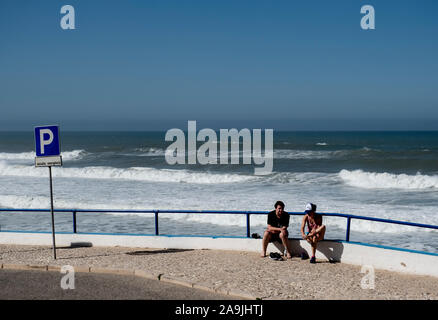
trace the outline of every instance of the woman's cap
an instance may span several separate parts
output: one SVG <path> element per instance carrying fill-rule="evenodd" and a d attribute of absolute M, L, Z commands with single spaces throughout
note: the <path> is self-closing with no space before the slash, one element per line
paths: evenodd
<path fill-rule="evenodd" d="M 315 212 L 316 210 L 316 205 L 312 203 L 307 203 L 305 209 L 305 213 L 308 213 L 312 211 Z"/>

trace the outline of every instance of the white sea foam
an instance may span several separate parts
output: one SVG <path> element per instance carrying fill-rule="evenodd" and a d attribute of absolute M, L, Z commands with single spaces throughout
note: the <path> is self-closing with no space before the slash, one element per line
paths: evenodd
<path fill-rule="evenodd" d="M 320 185 L 322 184 L 327 185 L 331 185 L 339 183 L 339 178 L 337 174 L 324 173 L 312 172 L 296 172 L 298 173 L 290 172 L 276 172 L 271 175 L 264 178 L 266 182 L 270 183 L 274 183 L 285 184 L 289 183 L 297 185 Z"/>
<path fill-rule="evenodd" d="M 319 151 L 303 150 L 281 149 L 276 149 L 278 150 L 274 150 L 274 159 L 327 159 L 333 157 L 334 153 L 335 152 L 327 151 Z"/>
<path fill-rule="evenodd" d="M 335 151 L 323 150 L 306 150 L 284 149 L 278 149 L 274 150 L 273 155 L 274 159 L 321 159 L 340 158 L 348 156 L 352 154 L 356 154 L 367 153 L 375 150 L 365 147 L 359 150 L 339 150 Z M 147 157 L 164 157 L 166 153 L 166 150 L 159 148 L 137 148 L 133 150 L 136 152 L 122 153 L 122 155 L 130 156 Z M 236 153 L 234 150 L 230 150 L 226 153 L 228 157 L 233 156 L 237 156 L 242 157 L 244 153 L 241 147 Z M 329 145 L 326 143 L 318 143 L 315 145 L 324 146 Z M 217 150 L 217 154 L 218 160 L 220 155 L 220 150 Z M 247 154 L 252 157 L 252 150 Z M 198 153 L 195 149 L 194 154 Z M 188 154 L 186 151 L 186 155 Z"/>
<path fill-rule="evenodd" d="M 383 173 L 367 172 L 360 170 L 349 171 L 344 169 L 339 172 L 339 177 L 347 184 L 356 187 L 371 189 L 377 188 L 390 189 L 406 189 L 410 190 L 417 189 L 434 189 L 438 188 L 438 176 L 433 176 L 417 174 L 415 175 L 399 174 Z"/>
<path fill-rule="evenodd" d="M 147 157 L 158 156 L 165 156 L 165 150 L 161 148 L 145 147 L 143 148 L 139 148 L 133 149 L 138 153 L 132 153 L 126 155 L 139 156 Z"/>
<path fill-rule="evenodd" d="M 0 160 L 32 160 L 34 159 L 36 155 L 34 151 L 29 151 L 31 152 L 10 153 L 0 152 Z M 70 151 L 62 152 L 61 154 L 64 160 L 78 160 L 82 158 L 86 153 L 84 150 L 72 150 L 74 151 Z"/>
<path fill-rule="evenodd" d="M 50 198 L 46 196 L 34 196 L 0 195 L 0 207 L 4 208 L 25 209 L 50 209 Z M 89 202 L 60 199 L 58 196 L 55 200 L 55 205 L 56 209 L 83 209 L 98 210 L 100 209 L 105 210 L 118 209 L 135 210 L 146 209 L 137 207 L 125 205 L 119 208 L 114 207 L 114 204 L 106 203 L 102 203 L 98 204 Z"/>
<path fill-rule="evenodd" d="M 316 143 L 316 145 L 321 146 L 325 146 L 329 145 L 325 142 L 319 142 L 321 143 Z"/>
<path fill-rule="evenodd" d="M 328 151 L 320 151 L 302 150 L 282 149 L 278 149 L 273 151 L 274 159 L 324 159 L 332 157 L 335 153 Z M 124 155 L 133 156 L 142 156 L 146 157 L 157 156 L 165 156 L 166 150 L 159 148 L 137 148 L 134 150 L 138 153 L 128 153 Z M 243 156 L 244 154 L 243 150 L 240 148 L 238 152 L 234 152 L 230 149 L 227 153 L 228 157 L 233 156 Z M 220 153 L 219 149 L 217 152 L 218 159 L 219 159 Z M 249 156 L 251 156 L 253 152 L 249 152 Z"/>
<path fill-rule="evenodd" d="M 92 167 L 74 168 L 59 168 L 55 167 L 53 171 L 54 177 L 73 178 L 110 179 L 116 180 L 120 179 L 141 181 L 160 182 L 170 182 L 179 183 L 177 182 L 200 184 L 235 183 L 256 179 L 252 176 L 235 174 L 220 174 L 204 172 L 197 172 L 185 170 L 159 169 L 144 167 L 119 168 L 90 166 Z M 42 168 L 36 168 L 32 166 L 16 165 L 10 165 L 3 161 L 0 164 L 0 176 L 40 177 L 47 177 L 47 172 Z"/>

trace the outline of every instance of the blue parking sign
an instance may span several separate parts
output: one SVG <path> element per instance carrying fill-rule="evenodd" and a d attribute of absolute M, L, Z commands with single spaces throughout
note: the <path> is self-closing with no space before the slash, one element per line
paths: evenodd
<path fill-rule="evenodd" d="M 45 126 L 35 127 L 35 149 L 36 151 L 35 164 L 37 167 L 44 166 L 62 166 L 62 158 L 60 154 L 60 145 L 59 130 L 59 126 L 54 125 L 50 126 Z"/>
<path fill-rule="evenodd" d="M 37 157 L 56 156 L 60 156 L 59 126 L 47 126 L 35 127 L 35 131 L 36 155 Z"/>

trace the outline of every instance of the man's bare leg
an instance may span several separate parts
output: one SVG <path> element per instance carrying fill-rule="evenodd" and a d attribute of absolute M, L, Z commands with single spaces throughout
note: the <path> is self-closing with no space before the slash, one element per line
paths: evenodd
<path fill-rule="evenodd" d="M 280 238 L 282 241 L 284 247 L 286 248 L 287 252 L 287 259 L 291 259 L 292 257 L 289 245 L 288 238 L 288 231 L 286 230 L 282 230 L 280 234 Z"/>
<path fill-rule="evenodd" d="M 266 230 L 264 233 L 263 239 L 262 242 L 262 250 L 261 257 L 266 257 L 266 253 L 267 247 L 269 243 L 271 237 L 271 233 L 270 232 Z"/>

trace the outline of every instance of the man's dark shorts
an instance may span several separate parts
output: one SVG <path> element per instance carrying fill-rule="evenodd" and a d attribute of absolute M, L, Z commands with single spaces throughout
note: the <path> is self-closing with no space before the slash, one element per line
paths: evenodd
<path fill-rule="evenodd" d="M 272 235 L 271 233 L 270 241 L 268 242 L 273 242 L 277 241 L 281 243 L 282 243 L 282 240 L 280 238 L 280 233 L 273 233 Z"/>

